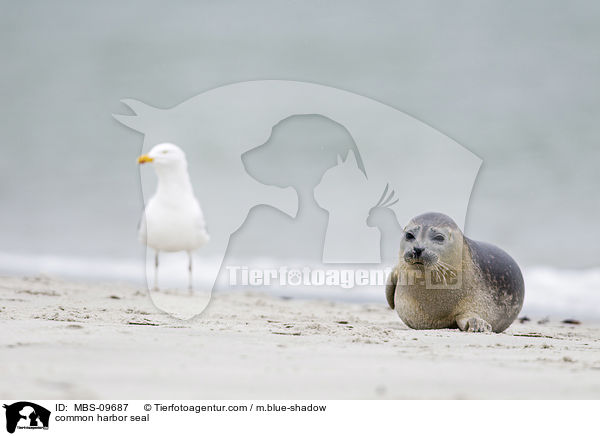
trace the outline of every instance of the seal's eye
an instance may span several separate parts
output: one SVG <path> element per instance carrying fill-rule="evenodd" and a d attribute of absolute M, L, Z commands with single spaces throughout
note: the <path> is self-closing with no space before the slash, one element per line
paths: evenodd
<path fill-rule="evenodd" d="M 432 239 L 437 242 L 444 242 L 445 238 L 443 235 L 439 234 L 436 234 Z"/>
<path fill-rule="evenodd" d="M 414 235 L 410 232 L 407 232 L 405 236 L 406 240 L 413 240 L 415 239 Z"/>

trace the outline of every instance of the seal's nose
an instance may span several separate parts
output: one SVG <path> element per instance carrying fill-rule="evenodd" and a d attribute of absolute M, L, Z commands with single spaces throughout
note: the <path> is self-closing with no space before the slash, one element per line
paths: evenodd
<path fill-rule="evenodd" d="M 413 250 L 415 257 L 420 257 L 424 250 L 424 248 L 416 247 L 414 247 Z"/>

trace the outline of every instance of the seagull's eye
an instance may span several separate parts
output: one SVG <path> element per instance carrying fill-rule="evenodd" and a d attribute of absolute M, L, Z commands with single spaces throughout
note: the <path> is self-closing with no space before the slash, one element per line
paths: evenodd
<path fill-rule="evenodd" d="M 444 242 L 445 238 L 443 235 L 439 234 L 436 234 L 432 239 L 437 242 Z"/>
<path fill-rule="evenodd" d="M 168 150 L 164 150 L 163 152 L 162 150 L 162 154 L 167 154 L 168 152 Z"/>
<path fill-rule="evenodd" d="M 414 234 L 410 233 L 412 232 L 407 232 L 405 236 L 405 239 L 408 240 L 413 240 L 415 239 Z"/>

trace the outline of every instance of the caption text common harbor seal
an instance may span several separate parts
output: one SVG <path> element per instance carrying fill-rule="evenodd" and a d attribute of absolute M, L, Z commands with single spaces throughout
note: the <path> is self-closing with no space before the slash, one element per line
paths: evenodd
<path fill-rule="evenodd" d="M 400 247 L 400 261 L 390 274 L 386 288 L 386 297 L 391 308 L 396 310 L 403 322 L 415 329 L 459 328 L 464 331 L 503 331 L 515 320 L 522 307 L 524 296 L 524 284 L 521 272 L 515 261 L 505 252 L 490 244 L 474 241 L 464 236 L 454 221 L 448 216 L 438 213 L 427 213 L 414 218 L 406 225 Z"/>

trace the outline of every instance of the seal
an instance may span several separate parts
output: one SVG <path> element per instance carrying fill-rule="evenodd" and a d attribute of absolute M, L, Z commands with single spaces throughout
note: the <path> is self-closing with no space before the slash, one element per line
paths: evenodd
<path fill-rule="evenodd" d="M 478 332 L 502 332 L 516 319 L 522 307 L 524 296 L 524 282 L 519 266 L 508 254 L 496 246 L 467 238 L 451 218 L 441 213 L 425 213 L 414 218 L 405 226 L 400 244 L 400 260 L 389 276 L 386 287 L 386 296 L 389 306 L 395 310 L 406 325 L 415 329 L 458 328 L 463 331 Z"/>

